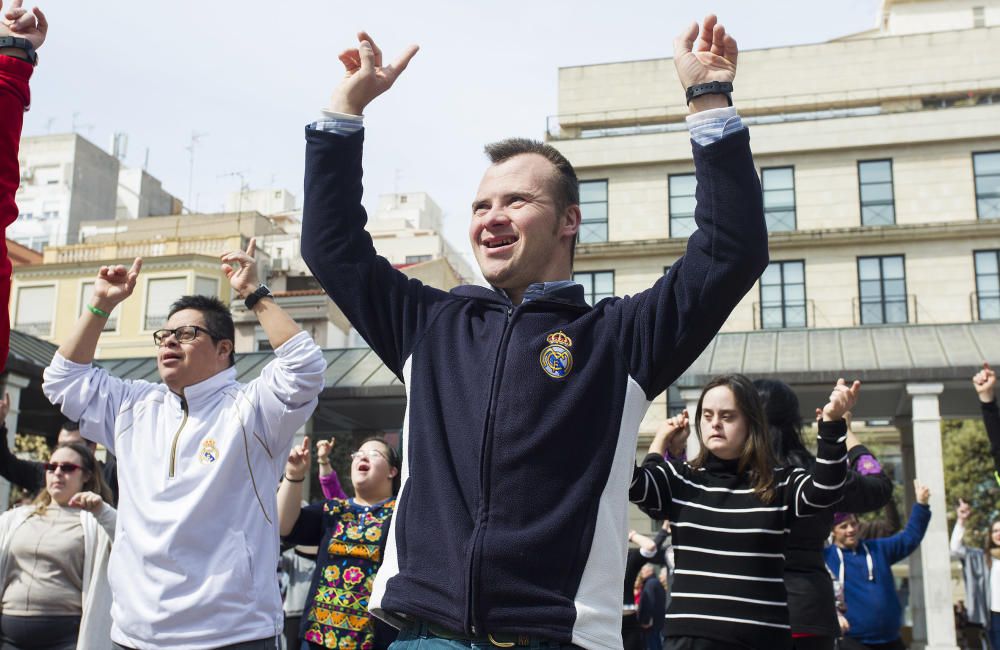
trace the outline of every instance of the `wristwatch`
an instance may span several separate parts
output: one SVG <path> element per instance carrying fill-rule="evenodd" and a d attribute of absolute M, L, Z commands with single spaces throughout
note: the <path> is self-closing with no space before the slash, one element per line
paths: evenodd
<path fill-rule="evenodd" d="M 19 37 L 9 36 L 0 37 L 0 49 L 7 48 L 14 48 L 24 50 L 28 62 L 32 65 L 37 65 L 38 58 L 34 47 L 28 39 Z"/>
<path fill-rule="evenodd" d="M 264 283 L 260 283 L 257 289 L 246 298 L 244 302 L 247 310 L 252 310 L 257 303 L 264 297 L 271 297 L 272 293 L 268 287 Z"/>

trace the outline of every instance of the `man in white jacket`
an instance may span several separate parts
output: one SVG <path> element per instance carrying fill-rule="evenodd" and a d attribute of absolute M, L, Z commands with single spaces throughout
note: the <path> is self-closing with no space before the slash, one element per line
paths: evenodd
<path fill-rule="evenodd" d="M 139 258 L 131 266 L 101 267 L 92 298 L 69 339 L 61 345 L 45 372 L 43 390 L 68 418 L 80 421 L 83 437 L 104 445 L 118 457 L 120 496 L 116 537 L 108 572 L 114 598 L 112 639 L 118 648 L 271 649 L 282 630 L 282 608 L 274 569 L 279 554 L 275 491 L 296 431 L 304 425 L 316 407 L 326 366 L 321 350 L 270 297 L 266 287 L 257 283 L 253 239 L 247 250 L 224 254 L 220 260 L 234 290 L 256 315 L 276 354 L 257 379 L 247 384 L 238 384 L 233 366 L 234 326 L 228 308 L 215 298 L 185 296 L 174 304 L 164 328 L 154 333 L 161 384 L 122 380 L 91 364 L 104 323 L 111 311 L 132 294 L 142 265 Z"/>

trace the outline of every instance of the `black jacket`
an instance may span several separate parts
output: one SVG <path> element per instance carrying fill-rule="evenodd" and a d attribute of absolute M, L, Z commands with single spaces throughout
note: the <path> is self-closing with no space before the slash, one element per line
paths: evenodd
<path fill-rule="evenodd" d="M 892 498 L 893 484 L 885 473 L 862 475 L 856 471 L 857 461 L 864 456 L 872 453 L 860 444 L 847 452 L 851 469 L 844 489 L 843 500 L 832 509 L 819 512 L 812 517 L 792 519 L 786 554 L 784 575 L 789 607 L 789 616 L 792 632 L 835 637 L 840 636 L 831 577 L 826 567 L 823 550 L 833 524 L 833 510 L 855 513 L 875 511 L 887 504 Z M 812 463 L 807 463 L 802 469 L 812 469 Z"/>
<path fill-rule="evenodd" d="M 308 128 L 301 254 L 323 287 L 385 364 L 407 388 L 407 409 L 403 432 L 403 480 L 385 559 L 373 588 L 371 611 L 402 625 L 398 613 L 470 635 L 503 632 L 538 636 L 591 648 L 620 647 L 621 604 L 618 595 L 625 568 L 628 482 L 631 476 L 639 423 L 649 404 L 696 359 L 768 263 L 760 187 L 744 130 L 705 147 L 693 143 L 697 180 L 696 232 L 688 240 L 687 254 L 650 288 L 631 297 L 606 299 L 591 308 L 578 284 L 549 291 L 535 284 L 516 308 L 503 294 L 478 286 L 461 286 L 447 293 L 409 279 L 376 253 L 365 226 L 361 181 L 363 130 L 345 137 Z"/>

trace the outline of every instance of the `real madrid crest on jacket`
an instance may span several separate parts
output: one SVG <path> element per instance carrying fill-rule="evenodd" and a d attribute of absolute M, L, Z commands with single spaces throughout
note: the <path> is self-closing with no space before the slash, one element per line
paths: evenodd
<path fill-rule="evenodd" d="M 697 357 L 767 264 L 767 241 L 759 185 L 745 129 L 708 146 L 694 145 L 698 184 L 696 219 L 700 228 L 689 238 L 687 253 L 647 291 L 588 305 L 581 285 L 566 281 L 532 284 L 516 307 L 503 293 L 480 286 L 460 286 L 447 293 L 407 278 L 374 251 L 361 201 L 361 156 L 363 131 L 345 136 L 309 129 L 307 154 L 302 252 L 312 271 L 349 320 L 406 388 L 402 483 L 383 564 L 373 586 L 370 608 L 377 615 L 404 626 L 403 616 L 473 635 L 499 631 L 539 636 L 588 648 L 621 648 L 621 585 L 626 554 L 627 490 L 632 474 L 639 424 L 652 399 L 666 389 Z"/>

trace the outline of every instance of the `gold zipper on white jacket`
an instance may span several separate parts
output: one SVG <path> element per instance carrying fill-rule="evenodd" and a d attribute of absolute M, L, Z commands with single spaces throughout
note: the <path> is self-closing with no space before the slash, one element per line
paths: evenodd
<path fill-rule="evenodd" d="M 181 398 L 181 405 L 183 413 L 182 421 L 173 438 L 171 449 L 171 453 L 169 467 L 169 478 L 173 478 L 175 476 L 176 454 L 177 446 L 180 435 L 186 423 L 188 416 L 188 407 L 185 399 Z"/>

